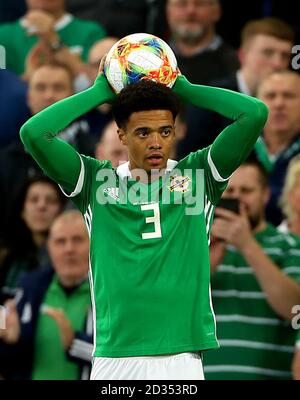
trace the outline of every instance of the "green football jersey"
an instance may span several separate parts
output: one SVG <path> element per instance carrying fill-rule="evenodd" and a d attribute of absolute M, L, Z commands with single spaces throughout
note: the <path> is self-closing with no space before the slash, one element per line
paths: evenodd
<path fill-rule="evenodd" d="M 149 184 L 138 183 L 129 177 L 128 162 L 113 170 L 109 161 L 98 161 L 92 158 L 81 156 L 82 166 L 77 186 L 71 196 L 85 218 L 90 237 L 90 280 L 94 313 L 95 344 L 94 356 L 117 357 L 168 354 L 190 351 L 197 351 L 218 347 L 215 330 L 215 320 L 210 297 L 209 233 L 214 207 L 226 186 L 228 181 L 218 179 L 214 173 L 212 163 L 208 160 L 209 148 L 191 154 L 178 163 L 170 160 L 163 176 Z"/>
<path fill-rule="evenodd" d="M 182 75 L 177 78 L 174 90 L 182 100 L 218 113 L 235 121 L 222 131 L 209 148 L 191 154 L 176 165 L 168 166 L 171 170 L 150 185 L 138 183 L 121 174 L 124 166 L 115 171 L 107 161 L 102 162 L 82 156 L 80 160 L 77 152 L 71 146 L 55 137 L 71 122 L 88 111 L 106 102 L 114 101 L 115 97 L 104 75 L 100 74 L 91 88 L 58 102 L 34 116 L 22 126 L 20 136 L 26 148 L 47 175 L 70 192 L 86 220 L 91 239 L 90 256 L 90 274 L 95 320 L 95 356 L 109 356 L 113 357 L 164 354 L 208 349 L 219 346 L 215 334 L 215 322 L 211 304 L 208 238 L 215 205 L 226 186 L 226 180 L 248 156 L 267 119 L 268 111 L 265 105 L 257 99 L 228 90 L 192 84 Z"/>
<path fill-rule="evenodd" d="M 204 362 L 205 379 L 292 379 L 291 366 L 297 330 L 293 329 L 291 321 L 283 320 L 271 307 L 256 278 L 254 271 L 247 263 L 241 254 L 233 246 L 229 246 L 221 265 L 218 266 L 212 277 L 212 296 L 217 322 L 217 331 L 221 349 L 205 354 Z M 254 236 L 265 252 L 283 273 L 300 282 L 300 239 L 296 237 L 278 232 L 272 225 L 268 225 L 265 229 Z"/>

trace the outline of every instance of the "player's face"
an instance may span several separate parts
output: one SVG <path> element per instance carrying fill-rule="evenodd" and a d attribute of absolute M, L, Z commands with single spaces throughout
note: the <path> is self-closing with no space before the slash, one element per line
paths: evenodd
<path fill-rule="evenodd" d="M 53 186 L 43 182 L 36 182 L 31 185 L 28 190 L 26 195 L 23 209 L 22 213 L 22 217 L 29 229 L 34 233 L 39 233 L 48 232 L 49 229 L 54 219 L 58 214 L 61 210 L 61 204 L 59 200 L 58 195 L 56 191 Z"/>
<path fill-rule="evenodd" d="M 54 68 L 47 66 L 42 66 L 35 72 L 30 80 L 28 92 L 28 105 L 33 115 L 58 101 L 63 99 L 73 94 L 72 82 L 67 71 L 61 68 Z"/>
<path fill-rule="evenodd" d="M 272 36 L 262 34 L 258 34 L 250 40 L 240 52 L 240 57 L 242 66 L 248 74 L 251 74 L 251 79 L 255 78 L 259 82 L 273 72 L 288 69 L 290 61 L 291 53 L 292 43 L 288 41 L 278 39 Z"/>
<path fill-rule="evenodd" d="M 70 282 L 71 283 L 77 282 L 86 277 L 88 270 L 89 246 L 89 239 L 83 220 L 77 216 L 74 220 L 59 220 L 53 223 L 50 233 L 48 243 L 49 254 L 56 272 L 64 283 Z"/>
<path fill-rule="evenodd" d="M 258 92 L 258 97 L 265 102 L 269 109 L 269 115 L 268 120 L 265 126 L 265 131 L 281 133 L 284 134 L 297 133 L 300 128 L 300 77 L 292 74 L 274 74 L 265 80 L 261 85 Z"/>
<path fill-rule="evenodd" d="M 169 110 L 153 110 L 132 113 L 124 129 L 119 129 L 119 135 L 121 142 L 127 146 L 130 165 L 130 169 L 143 169 L 148 173 L 152 170 L 159 170 L 165 168 L 168 160 L 175 137 L 175 131 L 173 115 Z"/>
<path fill-rule="evenodd" d="M 252 166 L 243 166 L 238 168 L 230 179 L 228 186 L 224 193 L 224 198 L 236 198 L 244 205 L 252 226 L 253 227 L 257 226 L 264 218 L 264 210 L 269 198 L 269 193 L 268 189 L 263 187 L 260 179 L 258 170 Z"/>
<path fill-rule="evenodd" d="M 210 0 L 169 0 L 167 3 L 167 18 L 170 29 L 175 38 L 184 41 L 197 43 L 219 19 L 221 14 L 220 6 L 218 1 Z"/>

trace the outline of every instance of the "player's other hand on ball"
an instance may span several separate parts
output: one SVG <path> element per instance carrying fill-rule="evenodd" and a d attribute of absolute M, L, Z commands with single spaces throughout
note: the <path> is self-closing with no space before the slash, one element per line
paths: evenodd
<path fill-rule="evenodd" d="M 104 67 L 106 59 L 107 54 L 105 54 L 102 58 L 100 62 L 98 73 L 94 83 L 96 85 L 101 83 L 103 86 L 103 83 L 105 83 L 106 89 L 108 95 L 107 99 L 107 103 L 111 103 L 115 99 L 116 95 L 108 81 L 106 76 L 104 72 Z"/>
<path fill-rule="evenodd" d="M 99 65 L 98 74 L 96 78 L 94 83 L 97 83 L 99 80 L 103 80 L 104 76 L 105 78 L 104 69 L 104 65 L 106 57 L 106 53 L 102 58 Z"/>

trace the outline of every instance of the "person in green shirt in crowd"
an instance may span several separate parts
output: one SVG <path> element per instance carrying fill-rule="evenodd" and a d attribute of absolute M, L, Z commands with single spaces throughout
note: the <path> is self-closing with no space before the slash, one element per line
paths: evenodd
<path fill-rule="evenodd" d="M 225 198 L 239 199 L 240 209 L 238 213 L 220 207 L 216 208 L 215 220 L 212 227 L 212 241 L 210 249 L 212 276 L 212 298 L 218 326 L 218 335 L 221 347 L 218 351 L 205 354 L 204 362 L 205 368 L 206 379 L 292 379 L 291 369 L 296 337 L 296 331 L 290 323 L 294 316 L 293 311 L 294 306 L 300 303 L 300 240 L 297 235 L 280 233 L 275 227 L 267 223 L 265 217 L 265 209 L 270 193 L 267 175 L 262 165 L 253 160 L 248 160 L 233 175 L 224 194 Z"/>
<path fill-rule="evenodd" d="M 6 64 L 6 68 L 21 76 L 25 72 L 27 56 L 34 50 L 37 57 L 43 58 L 49 61 L 54 58 L 57 61 L 73 66 L 74 74 L 79 73 L 84 67 L 82 62 L 86 62 L 88 58 L 88 52 L 94 43 L 106 36 L 104 28 L 97 23 L 76 18 L 66 12 L 64 0 L 27 0 L 27 13 L 17 21 L 0 25 L 0 44 L 5 48 Z"/>
<path fill-rule="evenodd" d="M 90 374 L 90 364 L 92 352 L 92 339 L 93 331 L 90 292 L 88 278 L 88 265 L 89 239 L 84 221 L 78 210 L 71 210 L 65 212 L 56 218 L 51 228 L 48 241 L 49 253 L 52 265 L 40 271 L 29 273 L 22 281 L 15 299 L 6 301 L 5 305 L 8 310 L 6 324 L 6 329 L 0 330 L 0 373 L 7 379 L 21 379 L 43 380 L 62 379 L 67 380 L 88 379 Z"/>

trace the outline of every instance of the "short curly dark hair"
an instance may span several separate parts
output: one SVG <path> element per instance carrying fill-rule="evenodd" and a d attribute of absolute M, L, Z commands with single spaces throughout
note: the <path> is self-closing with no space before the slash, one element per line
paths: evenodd
<path fill-rule="evenodd" d="M 143 80 L 136 83 L 128 85 L 121 91 L 112 105 L 112 114 L 119 128 L 124 128 L 132 113 L 141 111 L 160 110 L 169 110 L 173 114 L 174 121 L 179 111 L 180 105 L 177 95 L 169 88 L 161 84 L 148 80 Z"/>

